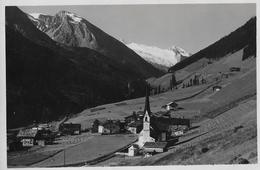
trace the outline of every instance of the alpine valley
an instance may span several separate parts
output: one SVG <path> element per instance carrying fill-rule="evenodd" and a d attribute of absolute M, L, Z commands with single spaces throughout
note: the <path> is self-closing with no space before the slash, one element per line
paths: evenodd
<path fill-rule="evenodd" d="M 84 19 L 66 11 L 61 11 L 54 16 L 44 15 L 32 16 L 23 12 L 18 7 L 6 7 L 6 47 L 7 93 L 7 109 L 8 127 L 15 127 L 28 124 L 34 121 L 45 121 L 55 119 L 65 114 L 72 114 L 80 111 L 85 108 L 107 103 L 119 101 L 123 99 L 139 97 L 144 95 L 144 87 L 145 79 L 152 77 L 158 77 L 164 73 L 157 69 L 147 62 L 121 42 L 107 34 Z M 22 117 L 27 117 L 27 119 L 22 119 Z"/>

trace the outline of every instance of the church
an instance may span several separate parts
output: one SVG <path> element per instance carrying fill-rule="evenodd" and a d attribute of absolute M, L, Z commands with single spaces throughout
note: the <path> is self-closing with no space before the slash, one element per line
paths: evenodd
<path fill-rule="evenodd" d="M 150 88 L 149 90 L 149 85 L 147 85 L 146 90 L 146 94 L 144 111 L 143 122 L 143 128 L 139 134 L 138 139 L 139 140 L 135 143 L 138 145 L 139 149 L 143 149 L 146 152 L 163 152 L 166 148 L 167 143 L 166 140 L 166 132 L 162 131 L 157 127 L 153 117 L 151 115 L 150 105 L 149 98 Z"/>
<path fill-rule="evenodd" d="M 138 143 L 139 148 L 142 148 L 146 142 L 155 142 L 155 139 L 151 137 L 150 129 L 151 131 L 150 123 L 150 119 L 151 115 L 149 114 L 151 114 L 149 101 L 149 87 L 147 87 L 146 90 L 146 95 L 145 104 L 143 120 L 143 128 L 141 132 L 139 134 L 138 141 L 137 145 Z"/>
<path fill-rule="evenodd" d="M 173 118 L 169 118 L 153 116 L 151 111 L 150 108 L 149 96 L 150 90 L 149 85 L 147 85 L 146 90 L 145 105 L 144 110 L 143 121 L 142 119 L 143 126 L 141 131 L 138 135 L 138 140 L 135 144 L 141 149 L 146 152 L 150 153 L 159 152 L 164 152 L 167 148 L 168 143 L 171 142 L 176 142 L 176 138 L 178 141 L 178 138 L 174 137 L 173 132 L 176 130 L 173 128 L 177 127 L 184 126 L 188 128 L 190 127 L 190 120 L 188 119 Z"/>

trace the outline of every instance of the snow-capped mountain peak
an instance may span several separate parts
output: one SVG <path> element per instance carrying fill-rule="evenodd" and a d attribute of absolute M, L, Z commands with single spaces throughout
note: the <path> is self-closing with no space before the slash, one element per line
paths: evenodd
<path fill-rule="evenodd" d="M 96 49 L 99 47 L 98 46 L 95 35 L 93 34 L 88 25 L 87 21 L 83 18 L 74 13 L 62 10 L 55 14 L 54 16 L 41 14 L 36 13 L 29 16 L 28 14 L 28 16 L 37 28 L 45 33 L 52 39 L 60 43 L 65 44 L 69 46 L 83 47 L 87 47 L 92 49 Z"/>
<path fill-rule="evenodd" d="M 175 55 L 180 54 L 181 56 L 188 57 L 192 54 L 186 52 L 185 50 L 177 46 L 173 46 L 169 49 L 172 51 L 176 53 L 177 54 Z"/>
<path fill-rule="evenodd" d="M 57 15 L 63 16 L 67 16 L 75 22 L 79 23 L 80 22 L 81 22 L 83 18 L 78 16 L 77 14 L 71 12 L 65 11 L 60 11 L 60 13 L 59 11 Z"/>
<path fill-rule="evenodd" d="M 129 43 L 131 44 L 126 44 L 129 48 L 133 50 L 144 59 L 148 62 L 152 64 L 156 67 L 160 66 L 166 67 L 170 67 L 174 65 L 178 62 L 182 60 L 182 57 L 188 57 L 191 55 L 181 48 L 176 46 L 172 46 L 171 48 L 167 49 L 163 49 L 153 46 L 149 46 L 141 44 L 133 43 Z"/>

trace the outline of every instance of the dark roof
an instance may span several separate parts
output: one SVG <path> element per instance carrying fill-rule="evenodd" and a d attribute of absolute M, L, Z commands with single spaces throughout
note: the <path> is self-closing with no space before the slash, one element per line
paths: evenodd
<path fill-rule="evenodd" d="M 99 124 L 103 126 L 114 125 L 119 125 L 121 122 L 118 120 L 107 120 L 104 122 L 103 122 Z"/>
<path fill-rule="evenodd" d="M 169 124 L 165 124 L 161 122 L 152 122 L 151 125 L 153 127 L 154 131 L 162 131 L 160 132 L 164 131 L 168 131 L 169 127 Z"/>
<path fill-rule="evenodd" d="M 166 105 L 170 105 L 172 107 L 177 107 L 179 105 L 175 102 L 171 102 Z"/>
<path fill-rule="evenodd" d="M 143 147 L 148 148 L 166 148 L 167 142 L 146 142 Z"/>
<path fill-rule="evenodd" d="M 222 87 L 218 85 L 214 85 L 216 86 L 213 86 L 213 89 L 217 88 L 221 89 Z"/>
<path fill-rule="evenodd" d="M 131 145 L 135 148 L 139 148 L 140 147 L 136 144 Z"/>
<path fill-rule="evenodd" d="M 168 105 L 172 107 L 177 107 L 179 105 L 177 103 L 173 101 L 174 102 L 171 102 L 167 104 L 162 106 L 162 108 L 166 108 Z"/>
<path fill-rule="evenodd" d="M 81 128 L 81 124 L 67 123 L 65 123 L 61 125 L 64 127 L 67 128 Z"/>
<path fill-rule="evenodd" d="M 17 135 L 17 137 L 35 137 L 37 135 L 38 131 L 37 129 L 22 129 L 22 131 L 21 129 Z"/>

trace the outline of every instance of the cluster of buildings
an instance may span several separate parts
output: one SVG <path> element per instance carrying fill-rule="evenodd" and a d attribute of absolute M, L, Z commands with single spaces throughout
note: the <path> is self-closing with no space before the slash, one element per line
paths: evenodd
<path fill-rule="evenodd" d="M 166 151 L 169 146 L 177 142 L 179 137 L 185 133 L 190 127 L 190 120 L 182 118 L 174 118 L 170 116 L 160 116 L 153 114 L 150 109 L 149 94 L 149 86 L 146 89 L 146 94 L 144 111 L 138 112 L 126 117 L 123 121 L 121 120 L 107 120 L 103 122 L 96 120 L 93 123 L 91 129 L 92 133 L 98 133 L 104 135 L 129 133 L 136 134 L 138 137 L 137 141 L 130 146 L 124 153 L 124 155 L 135 156 L 139 154 L 150 155 Z M 58 133 L 64 135 L 79 135 L 81 132 L 81 124 L 65 123 L 64 122 L 60 124 L 58 132 L 56 133 L 52 132 L 47 124 L 42 124 L 32 128 L 25 129 L 21 129 L 16 136 L 16 141 L 24 147 L 31 147 L 36 145 L 43 146 L 48 143 L 52 143 L 55 137 Z M 172 110 L 178 106 L 178 104 L 174 102 L 171 102 L 163 106 L 167 111 Z"/>
<path fill-rule="evenodd" d="M 129 147 L 127 153 L 126 152 L 123 154 L 130 156 L 135 156 L 142 153 L 146 155 L 158 153 L 166 151 L 169 146 L 177 142 L 179 136 L 183 135 L 190 127 L 190 121 L 189 119 L 158 116 L 153 115 L 150 109 L 149 96 L 149 89 L 147 88 L 146 92 L 145 105 L 144 112 L 133 113 L 132 115 L 125 117 L 125 121 L 113 120 L 108 120 L 102 123 L 97 120 L 93 121 L 92 132 L 95 133 L 105 134 L 126 133 L 132 133 L 138 135 L 138 140 Z M 171 102 L 165 106 L 169 110 L 173 107 L 177 106 L 176 103 Z"/>
<path fill-rule="evenodd" d="M 58 131 L 54 131 L 48 123 L 44 124 L 34 125 L 34 126 L 30 128 L 20 129 L 18 133 L 15 135 L 11 135 L 7 137 L 7 151 L 12 151 L 21 150 L 25 148 L 29 148 L 35 146 L 44 146 L 47 144 L 53 144 L 54 141 L 56 136 L 63 135 L 79 135 L 81 132 L 81 125 L 79 124 L 65 123 L 64 122 L 59 125 L 59 127 Z"/>
<path fill-rule="evenodd" d="M 21 129 L 15 136 L 11 136 L 7 138 L 7 151 L 22 150 L 20 149 L 31 147 L 37 145 L 42 146 L 46 146 L 44 145 L 53 143 L 55 136 L 55 134 L 50 130 L 50 126 L 47 124 L 39 124 L 38 126 L 34 126 L 31 128 Z"/>

